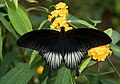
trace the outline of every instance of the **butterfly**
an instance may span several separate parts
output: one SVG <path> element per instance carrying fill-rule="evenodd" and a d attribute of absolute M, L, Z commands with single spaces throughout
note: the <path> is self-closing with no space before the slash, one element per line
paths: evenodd
<path fill-rule="evenodd" d="M 79 76 L 78 66 L 81 64 L 82 60 L 86 57 L 87 53 L 88 50 L 95 47 L 108 44 L 111 43 L 112 40 L 111 39 L 107 34 L 102 31 L 96 29 L 88 28 L 79 28 L 66 31 L 65 30 L 63 26 L 60 31 L 50 30 L 45 29 L 43 30 L 36 30 L 26 33 L 20 37 L 17 41 L 17 45 L 22 47 L 29 48 L 35 50 L 37 50 L 42 57 L 45 61 L 49 67 L 51 72 L 51 70 L 55 70 L 59 68 L 62 62 L 64 62 L 67 68 L 72 69 L 70 70 L 74 69 L 76 72 L 76 76 Z"/>

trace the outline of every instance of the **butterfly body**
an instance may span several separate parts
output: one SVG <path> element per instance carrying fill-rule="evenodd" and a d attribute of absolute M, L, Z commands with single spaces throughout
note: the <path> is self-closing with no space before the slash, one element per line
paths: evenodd
<path fill-rule="evenodd" d="M 101 31 L 89 28 L 80 28 L 67 31 L 64 30 L 64 28 L 61 28 L 61 31 L 49 30 L 37 30 L 29 32 L 23 35 L 18 39 L 17 44 L 18 45 L 23 47 L 30 48 L 34 50 L 37 50 L 42 57 L 48 65 L 49 66 L 51 70 L 58 69 L 60 66 L 63 60 L 67 68 L 71 69 L 75 69 L 76 70 L 76 74 L 77 76 L 79 75 L 78 68 L 79 64 L 80 64 L 87 54 L 87 51 L 91 48 L 99 46 L 104 45 L 111 43 L 111 39 L 108 35 Z"/>

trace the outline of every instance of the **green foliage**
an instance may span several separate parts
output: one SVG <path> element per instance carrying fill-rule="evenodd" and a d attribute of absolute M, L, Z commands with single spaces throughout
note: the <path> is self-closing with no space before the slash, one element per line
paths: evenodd
<path fill-rule="evenodd" d="M 28 2 L 33 3 L 37 3 L 39 1 L 35 0 L 25 0 Z"/>
<path fill-rule="evenodd" d="M 5 16 L 0 15 L 0 20 L 2 23 L 6 28 L 9 32 L 11 32 L 17 39 L 17 35 L 15 31 L 12 27 L 10 23 L 10 22 L 7 21 L 4 17 Z"/>
<path fill-rule="evenodd" d="M 79 70 L 80 74 L 86 67 L 87 66 L 91 59 L 91 57 L 90 57 L 84 61 L 81 65 Z"/>
<path fill-rule="evenodd" d="M 12 3 L 8 1 L 8 2 L 5 3 L 8 5 L 8 15 L 11 22 L 14 28 L 17 32 L 18 33 L 21 35 L 22 35 L 27 32 L 32 31 L 32 26 L 30 21 L 28 17 L 26 11 L 25 13 L 25 9 L 21 6 L 19 4 L 17 8 L 16 8 L 13 3 Z"/>
<path fill-rule="evenodd" d="M 95 26 L 103 21 L 99 20 L 93 20 L 90 18 L 88 18 L 90 21 L 94 23 L 94 27 Z"/>
<path fill-rule="evenodd" d="M 47 76 L 46 79 L 40 84 L 47 84 Z"/>
<path fill-rule="evenodd" d="M 110 47 L 112 50 L 114 55 L 115 53 L 115 57 L 116 55 L 119 59 L 120 57 L 120 47 L 116 45 L 112 44 L 111 43 Z"/>
<path fill-rule="evenodd" d="M 0 84 L 27 84 L 32 77 L 35 73 L 36 69 L 35 68 L 31 69 L 29 68 L 28 64 L 20 64 L 18 65 L 14 68 L 10 70 L 7 74 L 0 79 Z"/>
<path fill-rule="evenodd" d="M 113 30 L 112 35 L 112 43 L 115 44 L 119 42 L 120 38 L 120 34 L 115 30 Z"/>
<path fill-rule="evenodd" d="M 40 25 L 38 28 L 39 31 L 48 20 L 44 20 Z"/>
<path fill-rule="evenodd" d="M 110 28 L 104 31 L 104 32 L 110 36 L 111 38 L 112 34 L 112 28 Z"/>
<path fill-rule="evenodd" d="M 3 60 L 2 51 L 3 42 L 2 39 L 2 30 L 0 26 L 0 59 Z"/>
<path fill-rule="evenodd" d="M 87 26 L 87 27 L 97 29 L 92 25 L 87 22 L 88 21 L 82 20 L 73 20 L 72 23 L 77 23 Z"/>
<path fill-rule="evenodd" d="M 29 61 L 29 65 L 31 68 L 34 64 L 35 66 L 35 63 L 38 63 L 36 62 L 40 60 L 40 56 L 37 56 L 38 52 L 37 51 L 33 51 L 31 55 L 30 62 Z"/>
<path fill-rule="evenodd" d="M 14 3 L 17 9 L 18 6 L 18 0 L 13 0 Z"/>
<path fill-rule="evenodd" d="M 55 82 L 54 84 L 71 84 L 71 74 L 69 68 L 68 70 L 65 66 L 61 68 L 58 70 L 58 73 L 56 77 Z"/>
<path fill-rule="evenodd" d="M 20 48 L 15 44 L 17 39 L 19 35 L 23 35 L 24 33 L 29 32 L 33 30 L 33 28 L 39 30 L 43 28 L 47 28 L 50 26 L 47 19 L 46 19 L 48 14 L 50 10 L 53 6 L 49 7 L 49 10 L 45 7 L 41 6 L 33 7 L 26 9 L 18 3 L 18 0 L 1 0 L 0 3 L 0 14 L 0 22 L 2 23 L 0 29 L 0 59 L 4 61 L 0 61 L 0 84 L 34 84 L 32 83 L 37 84 L 34 81 L 38 79 L 40 83 L 41 84 L 92 84 L 113 84 L 117 83 L 115 82 L 117 79 L 117 75 L 116 77 L 115 75 L 116 79 L 111 80 L 111 75 L 103 76 L 102 72 L 97 72 L 96 67 L 93 65 L 97 65 L 97 61 L 91 59 L 91 57 L 85 59 L 79 67 L 79 72 L 82 74 L 77 78 L 76 79 L 74 72 L 66 68 L 65 65 L 62 65 L 59 70 L 53 72 L 52 76 L 49 79 L 48 74 L 48 67 L 43 61 L 41 56 L 39 56 L 37 51 L 34 51 L 30 50 L 29 53 L 30 51 L 29 55 L 24 49 Z M 100 2 L 100 4 L 98 0 L 93 3 L 93 0 L 88 1 L 88 6 L 87 5 L 83 5 L 83 1 L 76 0 L 75 2 L 74 0 L 75 6 L 74 3 L 71 9 L 72 12 L 74 7 L 74 10 L 73 15 L 69 14 L 67 18 L 67 19 L 72 21 L 69 24 L 75 28 L 86 27 L 92 28 L 96 29 L 98 23 L 101 23 L 101 20 L 93 20 L 87 17 L 88 21 L 86 20 L 80 19 L 74 16 L 75 15 L 79 17 L 78 15 L 82 15 L 86 10 L 86 14 L 88 12 L 87 10 L 89 9 L 93 11 L 96 7 L 99 10 L 96 10 L 94 14 L 89 16 L 95 16 L 92 18 L 97 18 L 102 16 L 102 13 L 106 10 L 103 8 L 107 8 L 107 10 L 114 11 L 110 10 L 114 7 L 102 3 L 109 3 L 106 1 Z M 111 42 L 110 47 L 113 52 L 114 57 L 115 59 L 115 55 L 119 60 L 120 58 L 120 48 L 118 44 L 119 44 L 120 36 L 119 31 L 116 30 L 111 28 L 109 28 L 103 32 L 107 33 L 112 39 L 112 44 Z M 38 67 L 38 65 L 42 65 L 44 68 L 42 74 L 35 74 L 36 70 Z M 52 0 L 45 0 L 47 1 L 40 4 L 44 3 L 45 6 L 52 5 L 49 3 L 57 3 Z M 115 10 L 116 8 L 115 13 L 119 14 L 119 8 L 118 3 L 116 3 Z M 106 69 L 101 65 L 101 67 L 104 69 L 100 70 L 103 72 L 111 70 L 111 67 Z M 39 13 L 37 14 L 29 15 L 28 12 L 32 12 L 35 11 Z M 25 0 L 28 2 L 39 2 L 36 0 Z M 100 7 L 100 8 L 93 4 L 96 3 L 101 6 Z M 69 1 L 67 0 L 64 2 L 68 2 L 69 5 L 71 5 Z M 91 72 L 86 69 L 92 68 Z M 10 44 L 9 39 L 14 43 Z M 111 72 L 112 75 L 114 71 L 115 73 L 117 69 Z M 114 1 L 112 0 L 108 2 L 112 3 Z M 115 2 L 119 2 L 118 0 L 115 0 Z M 79 7 L 81 11 L 79 11 L 78 7 Z M 116 64 L 111 66 L 116 66 L 117 68 Z M 33 76 L 33 80 L 29 80 L 32 78 Z M 21 62 L 22 64 L 17 64 Z M 118 79 L 118 84 L 119 84 L 119 80 Z M 22 62 L 26 62 L 28 63 L 24 63 Z M 91 7 L 89 7 L 90 4 Z M 120 70 L 119 67 L 118 70 Z M 75 5 L 78 4 L 80 5 Z M 40 16 L 37 15 L 39 14 Z"/>
<path fill-rule="evenodd" d="M 111 80 L 101 78 L 101 76 L 88 75 L 87 74 L 88 81 L 89 79 L 89 84 L 116 84 L 116 82 Z"/>

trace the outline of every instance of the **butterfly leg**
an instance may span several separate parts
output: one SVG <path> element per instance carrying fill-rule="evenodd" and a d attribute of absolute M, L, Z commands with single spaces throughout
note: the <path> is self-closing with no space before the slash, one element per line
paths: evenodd
<path fill-rule="evenodd" d="M 51 73 L 52 73 L 51 67 L 49 67 L 48 73 L 48 77 L 51 77 Z"/>
<path fill-rule="evenodd" d="M 79 74 L 79 71 L 77 66 L 75 70 L 76 71 L 76 75 L 78 78 Z"/>

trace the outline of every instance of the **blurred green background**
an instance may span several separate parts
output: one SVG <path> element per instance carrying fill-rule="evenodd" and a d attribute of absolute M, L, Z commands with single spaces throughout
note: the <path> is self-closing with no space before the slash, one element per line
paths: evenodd
<path fill-rule="evenodd" d="M 102 30 L 107 30 L 105 29 L 112 28 L 113 30 L 114 36 L 117 40 L 115 44 L 119 45 L 117 46 L 118 52 L 113 52 L 112 56 L 110 58 L 113 63 L 118 71 L 120 72 L 120 46 L 119 48 L 120 42 L 119 43 L 120 37 L 120 0 L 36 0 L 39 2 L 35 3 L 32 3 L 25 0 L 19 0 L 19 4 L 20 4 L 26 9 L 27 9 L 38 6 L 42 6 L 48 8 L 50 8 L 50 6 L 59 2 L 62 1 L 66 3 L 68 5 L 69 13 L 80 19 L 82 19 L 89 22 L 89 23 L 93 24 L 93 22 L 92 21 L 99 21 L 100 19 L 101 23 L 97 24 L 96 27 Z M 0 65 L 0 78 L 4 76 L 8 71 L 14 67 L 19 63 L 28 63 L 30 58 L 31 50 L 27 50 L 19 48 L 16 44 L 17 39 L 14 34 L 11 34 L 6 27 L 1 21 L 0 24 L 0 25 L 2 29 L 2 38 L 3 44 L 3 57 L 4 61 L 2 62 L 1 60 Z M 89 80 L 99 81 L 101 82 L 91 83 L 92 84 L 120 84 L 120 79 L 117 75 L 116 73 L 111 73 L 107 74 L 98 76 L 88 75 L 90 79 L 88 79 L 84 76 L 80 76 L 80 77 L 76 79 L 76 84 L 89 84 L 88 81 Z M 28 12 L 30 15 L 30 16 L 34 29 L 37 29 L 42 21 L 46 19 L 48 14 L 43 12 L 40 10 L 32 10 Z M 99 66 L 99 70 L 100 72 L 104 72 L 112 70 L 112 68 L 110 64 L 106 61 L 104 62 L 100 62 L 97 64 L 88 68 L 86 68 L 84 73 L 97 73 L 98 69 L 97 71 L 98 64 Z M 7 14 L 7 9 L 3 0 L 0 0 L 0 15 L 5 14 Z M 37 78 L 42 78 L 37 75 L 35 75 L 31 80 L 29 83 L 30 84 L 39 84 L 40 79 Z M 8 21 L 9 21 L 9 19 L 6 15 L 5 19 Z M 0 18 L 1 20 L 1 16 Z M 91 18 L 92 20 L 91 22 Z"/>

